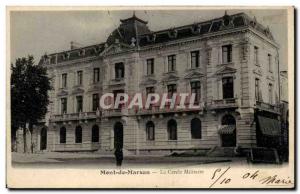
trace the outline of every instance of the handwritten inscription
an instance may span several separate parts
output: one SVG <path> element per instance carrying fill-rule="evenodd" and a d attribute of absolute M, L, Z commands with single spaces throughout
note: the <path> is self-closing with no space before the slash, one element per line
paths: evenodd
<path fill-rule="evenodd" d="M 267 176 L 262 173 L 258 170 L 251 172 L 242 173 L 241 177 L 241 181 L 246 180 L 250 180 L 266 186 L 289 186 L 294 184 L 290 177 L 284 177 L 277 175 L 279 174 L 267 175 Z M 231 176 L 230 167 L 226 167 L 228 168 L 219 168 L 214 171 L 211 177 L 212 182 L 209 188 L 213 188 L 212 187 L 217 185 L 221 186 L 222 185 L 226 185 L 231 183 L 233 179 Z M 239 177 L 234 177 L 234 178 L 238 178 Z"/>

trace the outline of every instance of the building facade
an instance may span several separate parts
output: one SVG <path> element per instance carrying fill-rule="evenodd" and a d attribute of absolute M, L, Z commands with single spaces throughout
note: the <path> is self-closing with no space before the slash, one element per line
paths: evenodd
<path fill-rule="evenodd" d="M 38 64 L 47 67 L 49 76 L 52 78 L 53 90 L 49 92 L 50 100 L 49 110 L 43 122 L 35 126 L 33 137 L 34 151 L 112 151 L 117 146 L 121 146 L 125 149 L 136 153 L 143 152 L 210 149 L 217 147 L 241 148 L 264 147 L 271 147 L 276 145 L 280 131 L 278 47 L 268 27 L 264 27 L 254 19 L 243 13 L 232 15 L 225 13 L 223 17 L 170 29 L 155 31 L 149 29 L 146 22 L 134 15 L 130 18 L 121 21 L 120 26 L 110 34 L 106 42 L 85 47 L 76 48 L 73 44 L 70 50 L 43 56 Z M 146 96 L 151 93 L 195 93 L 197 102 L 201 108 L 190 110 L 170 109 L 160 109 L 156 106 L 146 109 L 126 109 L 122 108 L 103 110 L 99 105 L 99 100 L 102 95 L 108 93 L 127 93 L 130 97 L 139 92 Z"/>

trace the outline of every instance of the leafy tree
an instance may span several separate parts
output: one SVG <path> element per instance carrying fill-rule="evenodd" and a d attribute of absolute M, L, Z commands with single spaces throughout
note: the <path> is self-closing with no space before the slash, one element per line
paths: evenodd
<path fill-rule="evenodd" d="M 18 128 L 23 129 L 24 147 L 24 152 L 27 152 L 26 143 L 26 130 L 27 125 L 29 130 L 32 135 L 33 129 L 33 125 L 37 123 L 41 119 L 43 119 L 47 111 L 47 107 L 49 103 L 49 99 L 48 92 L 51 88 L 50 78 L 47 76 L 47 72 L 46 68 L 40 65 L 34 65 L 34 60 L 33 56 L 29 56 L 26 58 L 18 58 L 15 63 L 11 65 L 11 110 L 12 140 L 14 140 L 16 136 L 16 132 Z M 31 145 L 32 143 L 32 136 L 31 134 Z"/>

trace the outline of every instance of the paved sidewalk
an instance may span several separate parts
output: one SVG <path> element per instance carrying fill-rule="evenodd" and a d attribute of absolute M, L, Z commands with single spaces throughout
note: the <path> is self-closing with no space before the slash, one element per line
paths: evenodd
<path fill-rule="evenodd" d="M 62 168 L 99 168 L 99 166 L 104 168 L 108 168 L 115 167 L 115 160 L 114 155 L 110 154 L 102 155 L 96 152 L 94 153 L 64 153 L 46 152 L 48 153 L 30 154 L 16 153 L 12 153 L 12 160 L 14 166 L 26 167 L 47 167 Z M 160 156 L 156 155 L 124 155 L 123 166 L 132 168 L 147 167 L 157 167 L 161 166 L 166 167 L 176 167 L 206 165 L 220 164 L 221 163 L 226 164 L 230 164 L 247 165 L 246 158 L 230 157 L 213 157 L 203 156 L 181 157 Z"/>

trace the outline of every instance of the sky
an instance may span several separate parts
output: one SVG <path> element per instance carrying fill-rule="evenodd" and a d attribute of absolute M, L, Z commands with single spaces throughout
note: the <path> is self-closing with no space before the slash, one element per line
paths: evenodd
<path fill-rule="evenodd" d="M 120 25 L 120 19 L 130 18 L 133 14 L 133 10 L 94 10 L 76 11 L 12 11 L 10 18 L 10 36 L 11 52 L 10 59 L 13 64 L 17 58 L 26 56 L 30 54 L 34 56 L 36 62 L 38 62 L 41 56 L 46 53 L 49 54 L 64 51 L 70 49 L 70 42 L 74 41 L 82 46 L 86 46 L 103 42 L 105 42 L 110 33 Z M 135 10 L 136 16 L 144 20 L 148 21 L 149 30 L 155 31 L 199 22 L 223 16 L 226 10 L 180 10 Z M 261 10 L 227 10 L 227 14 L 232 14 L 244 12 L 251 17 L 255 16 L 258 22 L 269 27 L 276 41 L 280 47 L 279 53 L 280 61 L 280 70 L 287 70 L 287 12 L 284 10 Z"/>

